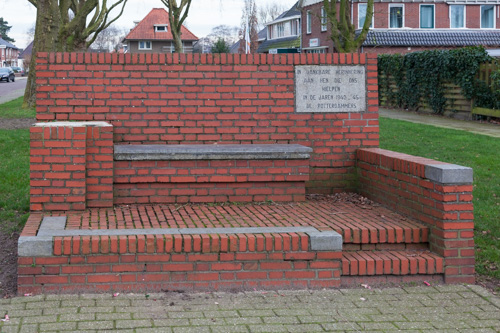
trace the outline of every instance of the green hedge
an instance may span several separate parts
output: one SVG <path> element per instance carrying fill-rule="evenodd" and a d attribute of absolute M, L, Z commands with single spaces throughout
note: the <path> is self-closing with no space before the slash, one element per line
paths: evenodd
<path fill-rule="evenodd" d="M 482 47 L 469 47 L 451 50 L 435 50 L 410 53 L 405 55 L 396 54 L 392 55 L 382 54 L 378 56 L 379 91 L 381 98 L 385 96 L 387 105 L 416 110 L 422 97 L 436 113 L 442 114 L 446 105 L 445 90 L 443 85 L 445 82 L 457 84 L 461 88 L 465 97 L 474 101 L 476 106 L 496 109 L 500 108 L 500 94 L 498 90 L 493 90 L 484 82 L 476 78 L 480 64 L 493 60 Z M 391 80 L 398 88 L 394 91 L 390 88 Z"/>

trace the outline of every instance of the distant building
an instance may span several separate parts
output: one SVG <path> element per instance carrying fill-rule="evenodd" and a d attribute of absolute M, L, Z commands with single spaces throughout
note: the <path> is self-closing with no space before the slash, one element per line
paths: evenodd
<path fill-rule="evenodd" d="M 498 0 L 388 0 L 374 0 L 374 14 L 368 35 L 360 51 L 375 53 L 405 53 L 423 50 L 438 49 L 447 49 L 475 45 L 481 45 L 486 48 L 498 49 L 500 45 L 500 5 Z M 330 37 L 331 33 L 330 26 L 327 22 L 322 0 L 301 0 L 298 5 L 302 12 L 302 51 L 309 53 L 329 53 L 334 52 L 333 43 Z M 365 20 L 367 8 L 367 0 L 352 0 L 351 17 L 356 29 L 361 29 Z"/>
<path fill-rule="evenodd" d="M 266 36 L 259 45 L 257 52 L 260 53 L 298 53 L 301 46 L 301 26 L 300 22 L 301 18 L 301 11 L 297 8 L 298 4 L 297 1 L 291 8 L 280 15 L 274 20 L 266 24 Z"/>
<path fill-rule="evenodd" d="M 0 34 L 0 67 L 4 67 L 17 66 L 18 64 L 18 58 L 20 51 L 21 50 L 14 45 L 4 40 Z"/>
<path fill-rule="evenodd" d="M 151 12 L 130 31 L 123 41 L 127 46 L 127 53 L 173 53 L 175 49 L 168 13 L 164 8 L 153 8 Z M 193 44 L 199 39 L 185 27 L 181 26 L 181 37 L 183 45 L 184 53 L 193 53 Z"/>

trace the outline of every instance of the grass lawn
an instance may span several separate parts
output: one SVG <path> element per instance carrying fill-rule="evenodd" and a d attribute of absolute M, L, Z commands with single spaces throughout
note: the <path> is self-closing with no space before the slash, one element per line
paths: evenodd
<path fill-rule="evenodd" d="M 23 100 L 23 96 L 16 99 L 6 103 L 0 105 L 0 118 L 6 119 L 19 118 L 36 118 L 36 113 L 35 109 L 23 109 L 22 106 Z"/>
<path fill-rule="evenodd" d="M 476 259 L 476 269 L 479 274 L 500 278 L 500 139 L 458 130 L 445 129 L 426 125 L 418 124 L 386 118 L 380 118 L 380 147 L 386 149 L 429 158 L 473 168 L 474 172 L 474 200 Z"/>

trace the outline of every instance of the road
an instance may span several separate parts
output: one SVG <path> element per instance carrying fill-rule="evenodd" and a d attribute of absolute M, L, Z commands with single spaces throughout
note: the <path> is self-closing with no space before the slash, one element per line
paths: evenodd
<path fill-rule="evenodd" d="M 0 105 L 11 100 L 15 99 L 24 95 L 25 88 L 27 83 L 27 77 L 16 77 L 15 82 L 10 82 L 0 81 Z"/>

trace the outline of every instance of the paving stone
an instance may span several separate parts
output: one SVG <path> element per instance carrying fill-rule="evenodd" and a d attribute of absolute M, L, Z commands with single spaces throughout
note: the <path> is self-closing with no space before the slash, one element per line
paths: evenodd
<path fill-rule="evenodd" d="M 204 314 L 206 318 L 221 318 L 236 317 L 240 317 L 240 315 L 237 311 L 233 310 L 220 310 L 218 311 L 203 311 L 203 315 Z"/>
<path fill-rule="evenodd" d="M 453 320 L 452 321 L 448 320 L 439 320 L 441 321 L 436 321 L 432 323 L 435 328 L 442 329 L 454 329 L 467 328 L 471 328 L 472 326 L 465 322 Z"/>
<path fill-rule="evenodd" d="M 153 319 L 153 323 L 155 327 L 164 327 L 183 326 L 189 326 L 190 324 L 189 319 Z"/>
<path fill-rule="evenodd" d="M 132 314 L 127 312 L 122 312 L 124 313 L 97 313 L 96 315 L 96 319 L 99 320 L 123 320 L 132 319 Z"/>
<path fill-rule="evenodd" d="M 68 300 L 63 300 L 61 303 L 61 307 L 91 307 L 96 306 L 96 300 L 80 299 L 72 299 Z"/>
<path fill-rule="evenodd" d="M 172 329 L 167 327 L 162 327 L 160 331 L 159 328 L 139 328 L 135 330 L 135 333 L 156 333 L 160 332 L 165 333 L 171 333 L 172 331 Z"/>
<path fill-rule="evenodd" d="M 26 303 L 26 309 L 39 309 L 52 308 L 59 307 L 60 305 L 60 301 L 44 301 L 42 302 L 32 302 Z"/>
<path fill-rule="evenodd" d="M 262 320 L 267 324 L 291 324 L 300 323 L 297 317 L 262 317 Z"/>
<path fill-rule="evenodd" d="M 309 315 L 312 313 L 307 309 L 275 309 L 274 312 L 275 313 L 279 316 L 294 316 L 305 315 Z"/>
<path fill-rule="evenodd" d="M 87 330 L 91 329 L 96 330 L 100 330 L 113 329 L 114 327 L 114 322 L 110 320 L 105 321 L 99 320 L 95 320 L 93 321 L 83 321 L 78 323 L 78 329 L 83 329 Z"/>
<path fill-rule="evenodd" d="M 152 320 L 147 320 L 141 319 L 143 320 L 124 320 L 116 321 L 116 325 L 115 327 L 119 329 L 122 328 L 131 328 L 152 327 L 153 325 Z"/>
<path fill-rule="evenodd" d="M 210 333 L 210 328 L 208 327 L 174 327 L 173 330 L 174 333 Z"/>
<path fill-rule="evenodd" d="M 397 328 L 393 323 L 387 322 L 360 322 L 359 324 L 361 328 L 365 331 L 382 330 L 390 330 L 397 329 Z"/>
<path fill-rule="evenodd" d="M 399 329 L 407 330 L 412 329 L 416 330 L 423 329 L 430 329 L 434 327 L 431 323 L 423 321 L 414 321 L 410 322 L 406 321 L 407 322 L 394 321 L 393 324 Z"/>
<path fill-rule="evenodd" d="M 23 324 L 19 330 L 19 333 L 37 333 L 39 332 L 38 325 L 36 324 L 29 325 L 25 325 Z"/>
<path fill-rule="evenodd" d="M 373 321 L 378 321 L 385 322 L 383 321 L 393 322 L 397 321 L 400 322 L 409 321 L 406 317 L 401 314 L 373 314 L 371 315 L 367 315 L 367 317 Z"/>
<path fill-rule="evenodd" d="M 308 316 L 298 316 L 298 318 L 300 322 L 305 324 L 310 323 L 319 323 L 317 324 L 326 323 L 331 323 L 338 322 L 338 320 L 333 316 L 326 316 L 314 315 L 310 315 Z"/>
<path fill-rule="evenodd" d="M 84 306 L 86 307 L 81 307 L 79 310 L 80 313 L 110 313 L 115 312 L 115 311 L 114 307 L 92 307 Z"/>
<path fill-rule="evenodd" d="M 249 331 L 246 325 L 234 325 L 232 326 L 211 326 L 210 328 L 212 333 L 248 333 Z"/>
<path fill-rule="evenodd" d="M 318 324 L 296 324 L 294 325 L 285 325 L 285 329 L 286 328 L 288 332 L 305 332 L 309 333 L 318 332 L 324 332 L 323 328 Z"/>
<path fill-rule="evenodd" d="M 118 307 L 122 308 L 125 307 L 130 306 L 132 301 L 128 299 L 115 299 L 111 300 L 107 299 L 102 299 L 104 300 L 96 300 L 96 306 L 111 307 Z"/>
<path fill-rule="evenodd" d="M 193 326 L 205 326 L 220 325 L 224 323 L 225 322 L 223 318 L 195 318 L 193 319 L 189 319 L 190 325 Z"/>
<path fill-rule="evenodd" d="M 359 331 L 363 328 L 356 323 L 352 322 L 340 322 L 336 323 L 324 323 L 320 325 L 327 331 L 354 331 L 361 332 Z"/>
<path fill-rule="evenodd" d="M 225 318 L 226 323 L 229 325 L 236 325 L 255 324 L 259 324 L 263 323 L 262 319 L 259 317 L 244 317 L 240 318 Z"/>
<path fill-rule="evenodd" d="M 238 311 L 241 317 L 258 317 L 269 316 L 273 316 L 275 315 L 273 311 L 268 309 L 264 309 L 266 310 L 240 310 Z"/>
<path fill-rule="evenodd" d="M 194 311 L 192 312 L 169 312 L 169 317 L 172 318 L 188 319 L 189 318 L 204 318 L 204 316 L 203 312 Z"/>
<path fill-rule="evenodd" d="M 475 328 L 471 329 L 461 329 L 460 332 L 465 333 L 498 333 L 498 329 L 484 328 L 481 329 Z"/>
<path fill-rule="evenodd" d="M 268 333 L 281 332 L 288 332 L 287 328 L 281 325 L 249 325 L 249 328 L 250 332 L 264 332 Z"/>
<path fill-rule="evenodd" d="M 46 297 L 44 294 L 40 295 L 28 296 L 12 298 L 10 303 L 12 304 L 21 303 L 40 302 L 42 302 L 46 300 Z M 57 300 L 60 300 L 58 297 Z M 47 300 L 51 300 L 49 299 L 47 299 Z"/>
<path fill-rule="evenodd" d="M 133 320 L 134 319 L 155 319 L 153 320 L 160 319 L 165 319 L 169 318 L 168 313 L 169 312 L 163 311 L 155 311 L 153 312 L 136 312 L 132 313 Z"/>
<path fill-rule="evenodd" d="M 75 322 L 64 322 L 62 323 L 42 323 L 39 325 L 40 329 L 40 331 L 75 331 L 77 327 L 77 323 Z"/>
<path fill-rule="evenodd" d="M 19 329 L 18 326 L 0 326 L 0 333 L 17 333 Z"/>
<path fill-rule="evenodd" d="M 11 312 L 17 317 L 20 318 L 28 318 L 34 316 L 41 316 L 43 311 L 42 309 L 36 309 L 24 310 L 18 309 L 14 311 Z M 4 314 L 3 313 L 3 308 L 0 304 L 0 315 Z"/>
<path fill-rule="evenodd" d="M 63 314 L 68 314 L 72 313 L 74 314 L 78 313 L 79 309 L 80 308 L 74 307 L 66 307 L 62 308 L 57 308 L 47 309 L 43 309 L 43 315 L 51 315 L 56 314 L 54 315 Z"/>
<path fill-rule="evenodd" d="M 96 318 L 96 314 L 94 313 L 78 313 L 76 314 L 63 314 L 59 316 L 59 320 L 60 322 L 71 321 L 88 321 L 95 320 Z"/>
<path fill-rule="evenodd" d="M 58 321 L 57 318 L 59 317 L 56 315 L 46 315 L 42 316 L 37 316 L 25 318 L 22 318 L 23 324 L 48 323 L 52 322 L 54 323 Z M 13 313 L 11 316 L 10 314 L 11 319 L 11 323 L 14 317 Z"/>

